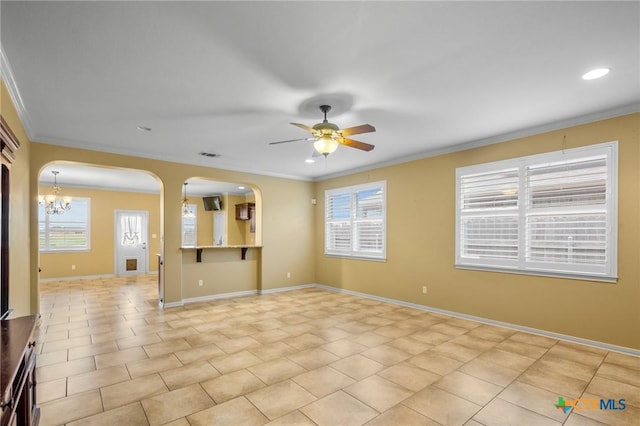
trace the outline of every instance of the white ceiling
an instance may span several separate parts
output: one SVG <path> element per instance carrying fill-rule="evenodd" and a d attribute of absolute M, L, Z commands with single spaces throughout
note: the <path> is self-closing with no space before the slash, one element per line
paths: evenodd
<path fill-rule="evenodd" d="M 640 2 L 628 2 L 347 2 L 64 2 L 6 1 L 0 2 L 3 76 L 11 90 L 32 141 L 236 170 L 306 179 L 315 179 L 485 143 L 574 123 L 640 110 Z M 317 106 L 325 100 L 335 107 L 328 119 L 343 128 L 370 122 L 378 131 L 353 137 L 376 146 L 370 153 L 344 147 L 311 165 L 303 161 L 313 152 L 310 141 L 269 146 L 268 142 L 307 137 L 306 133 L 288 122 L 312 124 L 322 121 Z M 611 67 L 611 73 L 601 80 L 583 81 L 579 76 L 594 67 Z M 199 152 L 217 153 L 219 158 L 203 158 Z M 138 124 L 153 129 L 149 132 L 137 130 Z M 60 179 L 72 179 L 67 170 Z"/>

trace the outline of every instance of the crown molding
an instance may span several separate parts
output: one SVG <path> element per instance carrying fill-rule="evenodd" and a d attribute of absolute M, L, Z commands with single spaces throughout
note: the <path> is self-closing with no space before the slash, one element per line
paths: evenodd
<path fill-rule="evenodd" d="M 396 165 L 437 156 L 471 149 L 518 139 L 539 134 L 563 129 L 640 112 L 640 103 L 633 103 L 614 108 L 557 121 L 486 138 L 473 141 L 463 142 L 453 145 L 393 159 L 385 162 L 381 162 L 342 172 L 320 176 L 313 179 L 315 181 L 322 181 L 333 178 L 351 175 L 384 167 Z"/>
<path fill-rule="evenodd" d="M 35 133 L 28 117 L 27 111 L 15 81 L 11 67 L 5 54 L 1 42 L 0 43 L 0 75 L 6 86 L 10 96 L 16 109 L 21 122 L 29 140 L 35 140 Z"/>

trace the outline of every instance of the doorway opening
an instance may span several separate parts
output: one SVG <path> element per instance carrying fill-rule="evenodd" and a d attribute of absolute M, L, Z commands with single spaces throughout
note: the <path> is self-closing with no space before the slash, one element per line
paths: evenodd
<path fill-rule="evenodd" d="M 81 279 L 106 278 L 123 275 L 146 274 L 160 274 L 161 263 L 155 259 L 163 252 L 162 241 L 162 183 L 158 177 L 144 170 L 118 168 L 92 164 L 57 161 L 46 165 L 41 169 L 39 177 L 39 252 L 40 282 Z M 47 196 L 57 193 L 70 207 L 57 210 L 44 208 L 48 205 Z M 158 285 L 158 301 L 163 299 L 164 289 Z"/>

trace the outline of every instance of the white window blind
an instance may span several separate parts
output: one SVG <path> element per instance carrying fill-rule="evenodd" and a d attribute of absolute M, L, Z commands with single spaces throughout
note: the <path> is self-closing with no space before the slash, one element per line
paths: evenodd
<path fill-rule="evenodd" d="M 592 146 L 461 168 L 456 170 L 456 265 L 460 267 L 498 269 L 612 281 L 616 279 L 617 269 L 616 249 L 617 245 L 617 142 Z"/>
<path fill-rule="evenodd" d="M 71 209 L 60 215 L 49 215 L 45 213 L 44 204 L 39 204 L 39 241 L 40 251 L 44 252 L 51 251 L 86 251 L 90 249 L 90 198 L 73 198 L 71 204 Z"/>
<path fill-rule="evenodd" d="M 386 182 L 381 181 L 373 183 L 329 190 L 325 191 L 325 254 L 338 256 L 386 259 Z"/>

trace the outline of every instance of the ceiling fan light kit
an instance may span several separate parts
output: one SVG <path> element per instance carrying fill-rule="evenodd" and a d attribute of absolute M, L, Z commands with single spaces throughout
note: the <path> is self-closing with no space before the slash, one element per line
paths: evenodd
<path fill-rule="evenodd" d="M 314 137 L 289 140 L 269 143 L 272 144 L 278 144 L 299 141 L 313 141 L 313 145 L 316 152 L 326 157 L 330 154 L 336 151 L 339 145 L 343 145 L 362 150 L 367 151 L 374 149 L 374 145 L 369 144 L 346 138 L 345 136 L 371 132 L 375 132 L 375 127 L 368 124 L 361 125 L 341 130 L 338 126 L 327 121 L 327 114 L 331 109 L 331 105 L 321 105 L 320 109 L 324 115 L 323 121 L 314 125 L 313 127 L 298 123 L 289 123 L 311 133 Z"/>
<path fill-rule="evenodd" d="M 313 143 L 314 149 L 320 154 L 326 156 L 336 151 L 339 145 L 337 141 L 330 136 L 323 136 L 317 140 Z"/>

